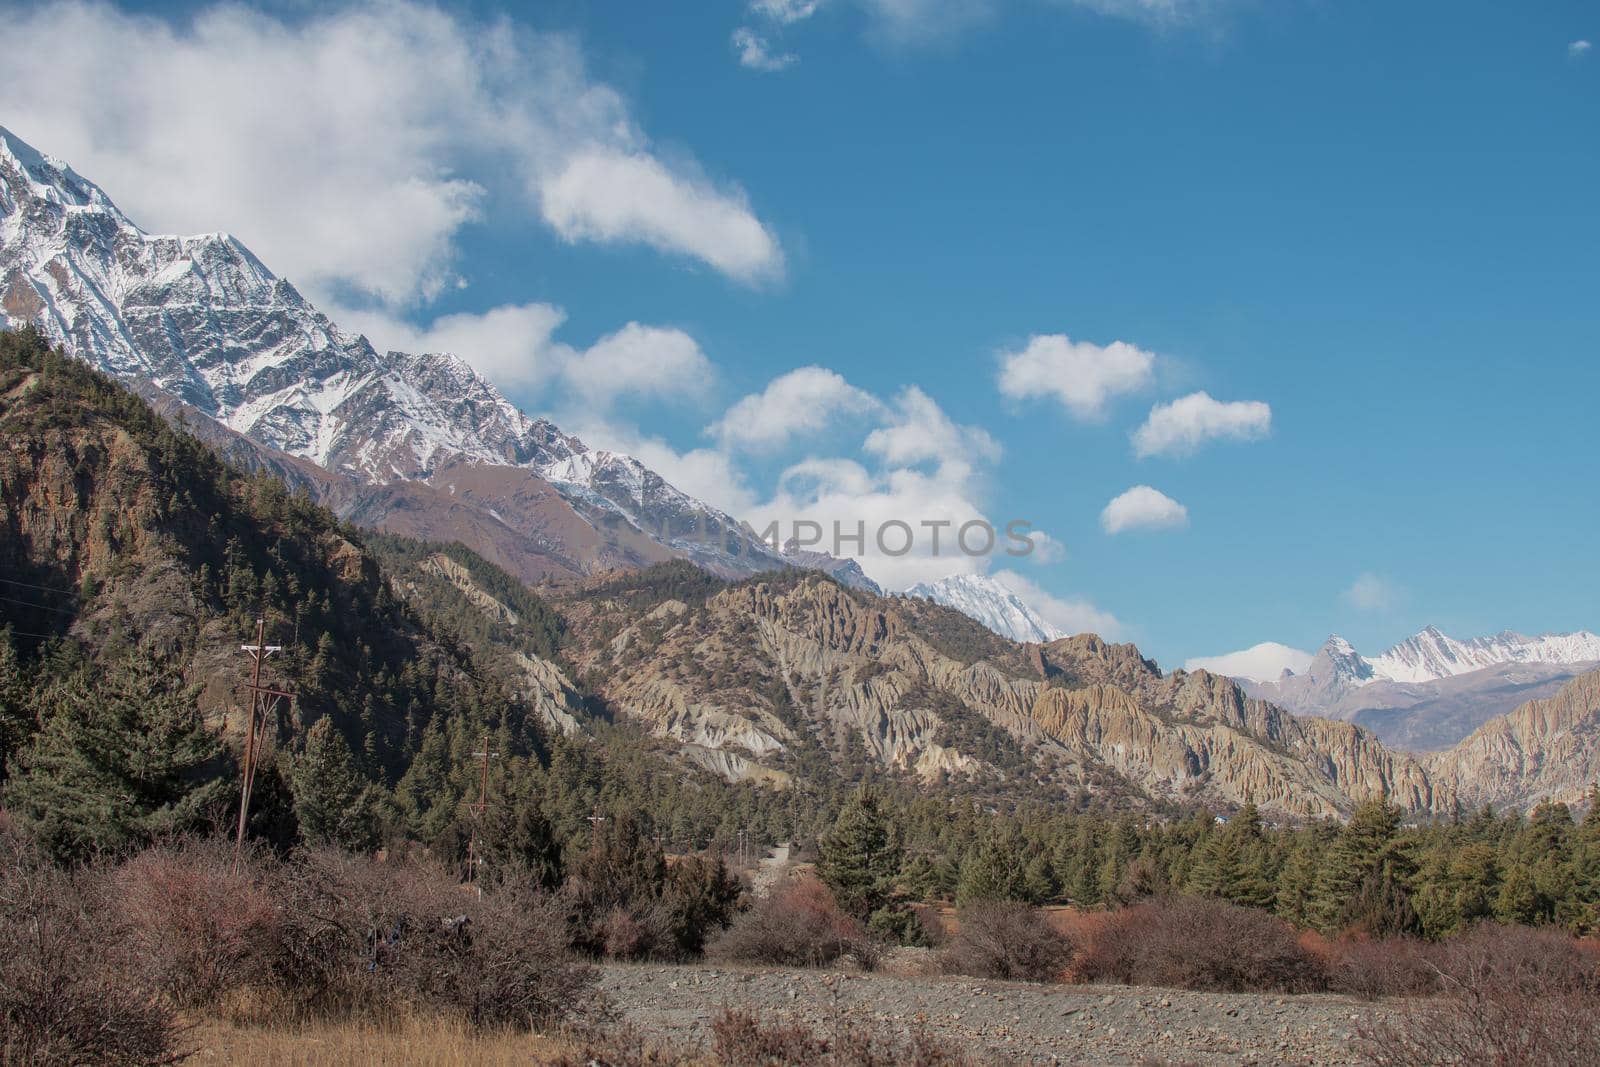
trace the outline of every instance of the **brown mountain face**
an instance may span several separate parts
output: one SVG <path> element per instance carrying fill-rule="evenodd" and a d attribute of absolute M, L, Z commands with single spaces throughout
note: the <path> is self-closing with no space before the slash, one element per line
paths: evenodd
<path fill-rule="evenodd" d="M 1592 671 L 1571 680 L 1553 698 L 1532 700 L 1485 724 L 1453 748 L 1430 758 L 1427 764 L 1434 781 L 1454 787 L 1465 804 L 1527 808 L 1546 798 L 1571 804 L 1585 801 L 1590 787 L 1600 779 L 1600 671 Z"/>
<path fill-rule="evenodd" d="M 1372 797 L 1386 797 L 1413 812 L 1448 810 L 1455 795 L 1436 786 L 1415 759 L 1386 749 L 1369 734 L 1349 724 L 1298 718 L 1245 695 L 1233 681 L 1203 672 L 1163 675 L 1131 645 L 1109 645 L 1089 634 L 1037 646 L 1007 642 L 947 608 L 847 589 L 819 576 L 787 576 L 710 590 L 659 582 L 648 572 L 633 579 L 594 586 L 562 603 L 569 625 L 568 654 L 613 707 L 726 775 L 789 784 L 829 767 L 847 775 L 881 767 L 931 784 L 1033 800 L 1073 796 L 1083 789 L 1133 805 L 1192 801 L 1232 807 L 1250 801 L 1280 816 L 1335 816 Z"/>
<path fill-rule="evenodd" d="M 459 541 L 532 586 L 550 580 L 567 580 L 620 567 L 640 567 L 674 558 L 673 553 L 612 513 L 581 514 L 553 485 L 526 469 L 462 461 L 443 466 L 434 484 L 417 480 L 377 484 L 326 468 L 240 434 L 147 383 L 134 383 L 133 390 L 165 417 L 212 448 L 230 462 L 245 469 L 273 475 L 355 525 L 422 540 L 441 542 Z"/>

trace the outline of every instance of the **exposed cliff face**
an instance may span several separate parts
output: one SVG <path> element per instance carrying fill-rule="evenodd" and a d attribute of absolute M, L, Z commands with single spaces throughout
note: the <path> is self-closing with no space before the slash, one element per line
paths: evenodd
<path fill-rule="evenodd" d="M 645 722 L 656 735 L 699 750 L 734 751 L 742 760 L 800 775 L 808 773 L 807 751 L 821 749 L 835 765 L 860 760 L 928 782 L 950 779 L 1039 800 L 1085 788 L 1138 802 L 1195 800 L 1231 806 L 1252 800 L 1266 810 L 1289 816 L 1336 816 L 1369 797 L 1386 796 L 1411 811 L 1438 810 L 1452 801 L 1410 757 L 1388 751 L 1369 734 L 1349 724 L 1300 719 L 1245 695 L 1233 681 L 1204 672 L 1163 674 L 1131 645 L 1108 645 L 1090 634 L 1036 646 L 979 643 L 987 655 L 961 657 L 957 640 L 925 640 L 926 620 L 904 614 L 910 602 L 848 590 L 819 577 L 742 583 L 693 603 L 671 598 L 639 610 L 620 597 L 596 595 L 569 603 L 577 657 L 617 711 Z M 917 613 L 943 611 L 920 603 Z"/>
<path fill-rule="evenodd" d="M 1491 804 L 1501 807 L 1528 807 L 1545 798 L 1574 804 L 1584 800 L 1591 785 L 1600 779 L 1600 671 L 1592 671 L 1571 680 L 1552 698 L 1531 700 L 1508 714 L 1486 723 L 1449 751 L 1437 754 L 1428 761 L 1435 780 L 1453 785 L 1464 803 L 1472 805 Z"/>

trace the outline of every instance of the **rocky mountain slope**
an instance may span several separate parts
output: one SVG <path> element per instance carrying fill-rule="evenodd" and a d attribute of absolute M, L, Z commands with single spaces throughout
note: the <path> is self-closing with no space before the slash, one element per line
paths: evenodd
<path fill-rule="evenodd" d="M 687 495 L 629 456 L 590 448 L 544 419 L 529 419 L 454 354 L 377 353 L 364 337 L 344 332 L 227 233 L 179 237 L 145 234 L 94 184 L 0 128 L 0 306 L 9 325 L 32 324 L 85 360 L 128 383 L 149 383 L 190 411 L 269 449 L 270 462 L 283 467 L 282 455 L 307 461 L 329 473 L 308 483 L 343 516 L 371 526 L 492 546 L 500 561 L 528 580 L 685 557 L 726 574 L 754 573 L 784 563 L 728 515 Z"/>
<path fill-rule="evenodd" d="M 267 661 L 263 681 L 298 693 L 280 723 L 282 741 L 290 745 L 318 720 L 330 717 L 375 775 L 401 776 L 432 733 L 481 728 L 483 708 L 497 708 L 511 740 L 535 742 L 524 726 L 570 704 L 559 671 L 542 659 L 551 649 L 547 619 L 502 620 L 503 643 L 526 653 L 527 670 L 504 673 L 463 646 L 443 596 L 428 596 L 429 619 L 411 607 L 355 532 L 275 479 L 242 476 L 193 438 L 175 432 L 139 399 L 26 334 L 0 334 L 0 597 L 0 622 L 25 651 L 64 641 L 56 655 L 98 662 L 132 650 L 195 688 L 198 706 L 210 723 L 233 733 L 242 732 L 241 685 L 249 676 L 238 646 L 253 635 L 256 618 L 265 618 L 269 641 L 284 650 Z"/>
<path fill-rule="evenodd" d="M 1415 759 L 1389 751 L 1368 733 L 1348 723 L 1300 719 L 1246 696 L 1233 681 L 1203 672 L 1163 674 L 1129 645 L 1109 645 L 1090 635 L 1029 646 L 1007 641 L 948 609 L 918 599 L 875 597 L 812 574 L 709 587 L 682 573 L 658 569 L 589 588 L 560 604 L 569 624 L 568 653 L 615 713 L 635 719 L 718 773 L 784 788 L 829 768 L 848 777 L 881 768 L 945 789 L 1044 801 L 1087 792 L 1133 804 L 1201 802 L 1231 806 L 1251 801 L 1280 816 L 1332 816 L 1371 796 L 1387 796 L 1411 811 L 1448 810 L 1454 796 L 1438 789 Z"/>
<path fill-rule="evenodd" d="M 1600 636 L 1585 632 L 1528 637 L 1508 631 L 1489 637 L 1459 641 L 1431 626 L 1377 656 L 1366 658 L 1340 636 L 1331 636 L 1303 671 L 1268 680 L 1241 680 L 1250 693 L 1300 713 L 1356 722 L 1373 730 L 1385 743 L 1419 751 L 1442 749 L 1457 742 L 1478 726 L 1529 699 L 1553 695 L 1564 682 L 1600 661 Z"/>
<path fill-rule="evenodd" d="M 1488 721 L 1451 750 L 1429 758 L 1427 765 L 1434 780 L 1450 786 L 1466 804 L 1526 808 L 1546 798 L 1574 805 L 1586 801 L 1590 788 L 1600 781 L 1600 669 L 1572 678 L 1551 698 L 1528 701 L 1508 714 Z"/>
<path fill-rule="evenodd" d="M 1016 593 L 991 576 L 977 574 L 962 574 L 944 578 L 932 583 L 918 583 L 905 591 L 907 596 L 924 598 L 959 611 L 1000 635 L 1019 642 L 1047 642 L 1067 635 L 1044 619 Z"/>

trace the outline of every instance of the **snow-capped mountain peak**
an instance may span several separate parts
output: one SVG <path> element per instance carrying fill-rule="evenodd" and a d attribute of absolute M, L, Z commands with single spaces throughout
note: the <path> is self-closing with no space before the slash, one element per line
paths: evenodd
<path fill-rule="evenodd" d="M 947 577 L 931 583 L 918 583 L 905 591 L 906 595 L 928 599 L 966 614 L 996 633 L 1015 641 L 1041 643 L 1055 640 L 1066 635 L 1044 619 L 1015 593 L 995 578 L 979 574 L 962 574 Z"/>
<path fill-rule="evenodd" d="M 1508 630 L 1488 637 L 1478 637 L 1463 641 L 1452 638 L 1433 626 L 1428 627 L 1392 647 L 1371 661 L 1375 676 L 1389 681 L 1419 683 L 1451 677 L 1506 663 L 1536 663 L 1577 664 L 1600 660 L 1600 636 L 1586 631 L 1529 637 Z"/>
<path fill-rule="evenodd" d="M 530 419 L 457 354 L 377 352 L 365 337 L 342 330 L 227 233 L 179 237 L 144 234 L 97 186 L 0 128 L 0 305 L 6 326 L 33 325 L 86 361 L 127 382 L 148 383 L 251 440 L 371 487 L 423 483 L 450 493 L 450 508 L 474 508 L 504 524 L 503 503 L 521 511 L 545 509 L 518 532 L 532 555 L 553 554 L 580 568 L 684 555 L 726 573 L 751 573 L 783 564 L 780 556 L 743 533 L 733 517 L 684 493 L 628 455 L 589 448 L 544 419 Z M 438 537 L 460 527 L 449 515 L 434 514 L 406 525 Z M 577 513 L 556 516 L 547 487 Z M 566 551 L 581 540 L 583 560 Z"/>

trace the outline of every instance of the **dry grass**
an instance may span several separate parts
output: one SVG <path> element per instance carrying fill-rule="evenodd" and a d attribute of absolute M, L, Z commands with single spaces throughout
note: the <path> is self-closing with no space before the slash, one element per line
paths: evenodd
<path fill-rule="evenodd" d="M 275 1026 L 242 1026 L 219 1022 L 205 1022 L 184 1036 L 186 1046 L 196 1051 L 189 1064 L 250 1064 L 262 1067 L 331 1067 L 378 1063 L 408 1067 L 507 1067 L 559 1062 L 571 1049 L 558 1038 L 522 1033 L 483 1033 L 441 1018 L 417 1018 L 386 1025 L 354 1021 Z"/>

